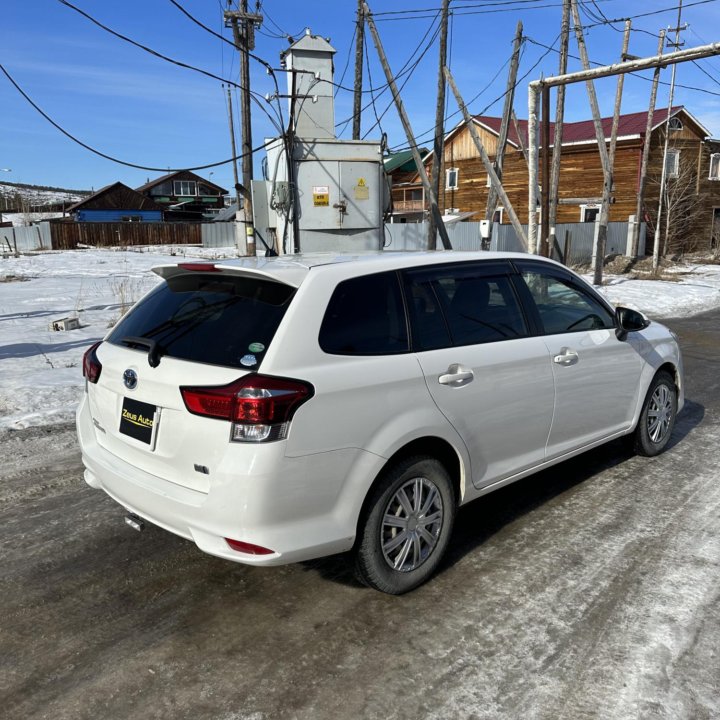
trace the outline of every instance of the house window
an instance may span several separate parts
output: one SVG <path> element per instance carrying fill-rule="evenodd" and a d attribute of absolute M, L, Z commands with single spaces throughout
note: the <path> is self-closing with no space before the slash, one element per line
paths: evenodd
<path fill-rule="evenodd" d="M 720 180 L 720 153 L 713 153 L 710 157 L 710 166 L 709 179 L 714 180 Z"/>
<path fill-rule="evenodd" d="M 446 189 L 458 189 L 459 172 L 459 168 L 451 168 L 446 171 Z"/>
<path fill-rule="evenodd" d="M 681 119 L 674 117 L 669 119 L 668 126 L 670 131 L 679 131 L 683 129 L 683 125 Z"/>
<path fill-rule="evenodd" d="M 153 196 L 167 196 L 172 195 L 172 184 L 170 181 L 166 181 L 154 186 L 149 189 L 149 194 Z"/>
<path fill-rule="evenodd" d="M 665 160 L 666 178 L 677 178 L 679 175 L 679 166 L 680 150 L 668 150 Z"/>
<path fill-rule="evenodd" d="M 196 181 L 186 180 L 174 181 L 174 195 L 179 196 L 193 196 L 197 195 Z"/>
<path fill-rule="evenodd" d="M 600 205 L 580 205 L 580 222 L 587 223 L 594 223 L 600 211 Z"/>
<path fill-rule="evenodd" d="M 126 216 L 121 216 L 121 222 L 139 222 L 142 220 L 141 216 L 137 215 L 124 215 Z"/>

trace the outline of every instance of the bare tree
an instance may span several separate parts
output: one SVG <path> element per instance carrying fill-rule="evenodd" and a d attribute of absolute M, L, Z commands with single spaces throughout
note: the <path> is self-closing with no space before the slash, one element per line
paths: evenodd
<path fill-rule="evenodd" d="M 668 152 L 668 172 L 663 195 L 664 216 L 661 221 L 663 237 L 662 246 L 662 255 L 681 254 L 697 250 L 703 240 L 702 234 L 696 230 L 702 217 L 703 209 L 700 196 L 697 192 L 697 161 L 687 149 L 670 145 Z M 661 174 L 659 171 L 648 177 L 648 185 L 655 190 L 655 198 L 661 186 Z M 650 210 L 647 217 L 649 230 L 654 234 L 657 215 L 655 210 Z"/>

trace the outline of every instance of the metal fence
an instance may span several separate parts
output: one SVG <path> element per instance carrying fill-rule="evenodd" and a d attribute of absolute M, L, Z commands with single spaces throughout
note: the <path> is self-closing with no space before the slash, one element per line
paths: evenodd
<path fill-rule="evenodd" d="M 236 223 L 232 222 L 216 222 L 212 223 L 203 223 L 201 226 L 201 237 L 203 247 L 210 248 L 235 247 L 236 243 Z"/>
<path fill-rule="evenodd" d="M 205 247 L 235 247 L 235 223 L 55 223 L 43 222 L 29 226 L 0 228 L 0 246 L 3 252 L 25 252 L 55 249 L 70 249 L 80 246 L 97 247 L 178 244 L 201 244 Z"/>
<path fill-rule="evenodd" d="M 3 251 L 27 251 L 74 248 L 79 244 L 94 246 L 163 244 L 201 244 L 205 247 L 236 247 L 236 223 L 42 223 L 26 227 L 0 228 L 0 245 Z M 552 255 L 557 259 L 564 259 L 566 230 L 568 234 L 568 265 L 588 264 L 591 260 L 593 243 L 597 225 L 592 223 L 559 224 L 556 229 L 557 245 Z M 393 251 L 404 250 L 424 250 L 427 246 L 427 223 L 395 223 L 385 225 L 385 249 Z M 446 226 L 453 250 L 481 250 L 480 222 L 462 222 Z M 494 225 L 491 250 L 524 252 L 524 248 L 511 225 Z M 611 222 L 608 226 L 608 236 L 605 254 L 626 254 L 628 222 Z M 646 227 L 643 222 L 640 232 L 639 254 L 644 255 Z"/>
<path fill-rule="evenodd" d="M 573 265 L 587 264 L 591 261 L 593 243 L 597 225 L 593 223 L 570 223 L 557 225 L 556 230 L 557 244 L 552 256 L 561 260 L 564 258 L 566 231 L 568 232 L 568 264 Z M 427 247 L 427 223 L 399 223 L 385 225 L 386 250 L 421 250 Z M 462 222 L 446 226 L 453 250 L 481 250 L 480 222 Z M 525 248 L 517 236 L 512 225 L 495 225 L 490 249 L 511 252 L 524 252 Z M 604 254 L 626 254 L 628 228 L 629 222 L 611 222 L 608 226 L 608 237 Z M 639 255 L 644 254 L 646 226 L 643 222 L 640 232 Z M 437 247 L 441 247 L 439 237 Z"/>
<path fill-rule="evenodd" d="M 385 241 L 384 250 L 424 250 L 427 246 L 427 223 L 393 223 L 385 225 Z M 481 250 L 480 223 L 474 222 L 451 224 L 446 227 L 453 250 Z M 443 246 L 438 236 L 438 248 Z"/>
<path fill-rule="evenodd" d="M 44 222 L 32 226 L 28 226 L 0 228 L 0 244 L 3 252 L 23 252 L 39 250 L 47 250 L 51 249 L 52 245 L 50 226 L 49 222 Z"/>

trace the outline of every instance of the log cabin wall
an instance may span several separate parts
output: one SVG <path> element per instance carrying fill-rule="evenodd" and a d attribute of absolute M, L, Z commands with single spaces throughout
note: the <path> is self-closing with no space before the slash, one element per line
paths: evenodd
<path fill-rule="evenodd" d="M 714 211 L 720 208 L 720 180 L 709 180 L 711 151 L 720 152 L 720 147 L 710 147 L 704 140 L 704 132 L 687 113 L 680 111 L 683 129 L 672 131 L 670 148 L 679 150 L 685 183 L 691 173 L 696 195 L 692 213 L 682 223 L 678 217 L 678 231 L 686 240 L 686 250 L 710 247 Z M 476 221 L 485 217 L 488 190 L 486 173 L 468 130 L 464 126 L 451 133 L 446 141 L 441 172 L 440 210 L 452 209 L 475 213 L 470 219 Z M 602 198 L 603 174 L 596 143 L 591 141 L 563 145 L 559 193 L 559 199 Z M 610 221 L 624 221 L 635 214 L 642 153 L 642 138 L 619 139 L 616 149 Z M 528 170 L 523 154 L 515 145 L 507 143 L 503 172 L 503 186 L 521 222 L 528 223 Z M 664 123 L 652 132 L 650 162 L 645 195 L 645 214 L 652 221 L 656 214 L 662 166 Z M 557 221 L 561 223 L 581 221 L 581 203 L 558 205 Z M 482 126 L 475 125 L 492 160 L 497 150 L 497 135 Z M 458 170 L 457 189 L 447 188 L 446 171 L 452 167 Z M 426 160 L 426 170 L 431 173 L 433 155 Z M 508 216 L 504 212 L 501 223 L 508 224 Z"/>

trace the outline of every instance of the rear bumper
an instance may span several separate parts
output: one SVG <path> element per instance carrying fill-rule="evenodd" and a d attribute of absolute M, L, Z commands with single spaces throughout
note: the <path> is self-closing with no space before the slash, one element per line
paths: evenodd
<path fill-rule="evenodd" d="M 358 515 L 376 467 L 383 459 L 359 449 L 347 449 L 294 458 L 285 457 L 285 442 L 251 446 L 229 443 L 226 457 L 211 471 L 209 489 L 205 492 L 179 485 L 136 468 L 102 447 L 97 442 L 87 399 L 84 395 L 77 411 L 76 421 L 87 485 L 103 490 L 119 504 L 151 523 L 192 541 L 203 551 L 232 561 L 255 565 L 280 565 L 347 551 L 354 543 Z M 270 555 L 250 555 L 231 549 L 224 538 L 247 542 L 274 550 Z"/>

